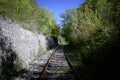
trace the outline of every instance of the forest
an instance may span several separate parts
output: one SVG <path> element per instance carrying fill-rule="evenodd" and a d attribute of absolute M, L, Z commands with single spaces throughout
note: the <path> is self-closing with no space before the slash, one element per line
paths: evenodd
<path fill-rule="evenodd" d="M 81 80 L 100 80 L 117 79 L 118 75 L 117 73 L 119 68 L 118 66 L 120 53 L 119 46 L 120 48 L 120 41 L 119 43 L 120 37 L 120 1 L 118 0 L 87 0 L 86 2 L 79 7 L 78 8 L 70 9 L 66 10 L 61 16 L 63 18 L 62 25 L 63 27 L 61 35 L 70 43 L 64 47 L 69 54 L 69 56 L 71 60 L 76 68 L 76 71 L 80 74 Z"/>
<path fill-rule="evenodd" d="M 66 10 L 63 14 L 59 15 L 64 19 L 60 22 L 62 22 L 62 28 L 58 25 L 56 23 L 53 16 L 52 12 L 45 8 L 41 8 L 36 4 L 35 0 L 0 0 L 0 15 L 5 16 L 6 16 L 14 21 L 16 21 L 21 24 L 26 28 L 34 32 L 36 30 L 48 36 L 53 36 L 59 38 L 65 38 L 67 45 L 61 44 L 64 48 L 77 72 L 78 72 L 81 78 L 81 80 L 102 80 L 107 79 L 105 80 L 111 79 L 116 80 L 119 76 L 118 77 L 119 70 L 118 72 L 119 67 L 120 51 L 119 46 L 120 48 L 120 1 L 118 0 L 88 0 L 77 8 L 70 9 Z M 33 27 L 33 26 L 26 27 L 26 25 L 32 23 L 36 23 L 37 27 Z"/>

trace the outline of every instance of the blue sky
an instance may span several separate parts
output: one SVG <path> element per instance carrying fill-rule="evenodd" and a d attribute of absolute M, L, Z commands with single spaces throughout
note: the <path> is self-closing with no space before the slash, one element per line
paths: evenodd
<path fill-rule="evenodd" d="M 60 13 L 61 15 L 64 11 L 65 12 L 66 9 L 75 8 L 76 8 L 81 4 L 85 2 L 85 0 L 36 0 L 37 4 L 41 7 L 44 7 L 50 10 L 54 15 L 54 17 L 57 23 L 60 24 L 61 18 L 60 17 Z"/>

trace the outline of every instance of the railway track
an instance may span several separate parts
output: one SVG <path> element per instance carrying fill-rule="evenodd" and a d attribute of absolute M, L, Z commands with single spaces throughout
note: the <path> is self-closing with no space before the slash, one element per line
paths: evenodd
<path fill-rule="evenodd" d="M 35 61 L 31 64 L 29 65 L 32 67 L 30 67 L 28 72 L 25 74 L 25 73 L 21 75 L 23 78 L 24 79 L 17 79 L 20 80 L 80 80 L 78 75 L 76 74 L 78 73 L 74 73 L 77 71 L 74 71 L 74 69 L 66 55 L 64 53 L 63 49 L 59 47 L 60 48 L 56 48 L 51 54 L 44 56 L 43 56 L 39 59 Z"/>
<path fill-rule="evenodd" d="M 64 53 L 63 49 L 58 48 L 57 50 L 56 48 L 56 50 L 49 59 L 42 73 L 42 78 L 40 79 L 45 80 L 74 80 L 74 75 L 71 69 L 70 68 L 70 67 L 66 58 L 64 54 Z"/>

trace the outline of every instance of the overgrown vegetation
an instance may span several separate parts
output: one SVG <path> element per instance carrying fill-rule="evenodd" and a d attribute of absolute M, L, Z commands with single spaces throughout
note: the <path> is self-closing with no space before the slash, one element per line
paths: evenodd
<path fill-rule="evenodd" d="M 1 58 L 1 62 L 2 60 L 0 67 L 0 80 L 13 80 L 18 76 L 20 72 L 23 68 L 21 61 L 19 59 L 15 53 L 15 51 L 14 53 L 11 49 L 8 51 L 10 55 L 2 56 L 0 56 Z"/>
<path fill-rule="evenodd" d="M 120 44 L 119 40 L 120 40 L 120 2 L 119 0 L 87 0 L 83 5 L 78 8 L 66 10 L 67 11 L 60 16 L 64 19 L 63 22 L 63 30 L 62 34 L 69 43 L 70 44 L 66 47 L 70 57 L 70 58 L 77 70 L 80 74 L 82 78 L 82 80 L 95 80 L 112 79 L 116 79 L 118 76 L 115 71 L 117 71 L 118 67 L 119 56 L 120 50 L 119 51 Z M 77 59 L 77 56 L 79 56 L 80 59 Z M 111 72 L 113 71 L 114 73 Z"/>
<path fill-rule="evenodd" d="M 64 19 L 63 22 L 63 28 L 61 33 L 60 33 L 69 43 L 69 45 L 65 47 L 65 49 L 69 54 L 69 56 L 73 64 L 80 75 L 82 80 L 100 80 L 107 79 L 105 80 L 111 79 L 116 80 L 114 79 L 118 78 L 118 74 L 115 74 L 118 72 L 119 66 L 118 67 L 119 61 L 119 57 L 120 49 L 119 51 L 120 43 L 120 1 L 118 0 L 87 0 L 84 4 L 77 8 L 66 10 L 67 11 L 60 16 Z M 59 34 L 59 28 L 55 23 L 53 16 L 53 14 L 48 10 L 44 8 L 39 8 L 35 1 L 36 0 L 0 0 L 0 15 L 7 17 L 22 24 L 27 28 L 31 30 L 34 28 L 39 31 L 40 31 L 46 35 L 51 36 L 57 37 Z M 38 26 L 36 27 L 26 27 L 31 23 L 32 23 Z M 9 74 L 7 72 L 4 74 Z M 1 73 L 2 69 L 0 69 Z"/>
<path fill-rule="evenodd" d="M 41 32 L 49 36 L 55 35 L 56 37 L 56 34 L 59 34 L 54 31 L 58 30 L 60 29 L 56 26 L 55 21 L 53 17 L 53 15 L 50 11 L 45 8 L 39 8 L 39 7 L 36 2 L 35 0 L 0 0 L 0 15 L 5 16 L 3 17 L 7 17 L 13 20 L 14 21 L 18 22 L 24 26 L 24 28 L 28 28 L 28 29 L 33 31 L 33 29 L 39 32 Z"/>

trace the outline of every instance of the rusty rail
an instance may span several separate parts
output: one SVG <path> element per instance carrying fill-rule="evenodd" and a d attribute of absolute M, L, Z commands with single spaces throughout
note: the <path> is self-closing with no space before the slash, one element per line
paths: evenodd
<path fill-rule="evenodd" d="M 75 74 L 75 80 L 81 80 L 80 76 L 77 72 L 69 59 L 67 54 L 64 52 L 65 54 L 65 56 L 67 60 L 69 65 L 74 72 Z"/>
<path fill-rule="evenodd" d="M 47 62 L 45 65 L 45 67 L 44 67 L 42 72 L 41 73 L 41 80 L 48 80 L 45 78 L 49 64 L 51 63 L 52 57 L 54 57 L 55 54 L 58 48 L 58 46 L 52 53 Z M 70 68 L 71 71 L 72 69 L 72 74 L 74 74 L 74 80 L 81 80 L 80 77 L 80 76 L 74 68 L 74 67 L 69 59 L 67 54 L 65 53 L 63 49 L 62 49 L 65 56 L 66 60 L 67 61 Z M 52 80 L 51 78 L 50 80 Z M 61 80 L 60 78 L 59 80 Z M 54 80 L 54 79 L 53 78 L 53 80 Z M 64 80 L 65 80 L 65 79 L 64 78 Z"/>
<path fill-rule="evenodd" d="M 54 50 L 48 60 L 44 68 L 43 69 L 42 73 L 41 74 L 41 79 L 44 80 L 44 79 L 48 65 L 50 64 L 51 59 L 54 55 L 56 51 L 57 50 Z"/>

